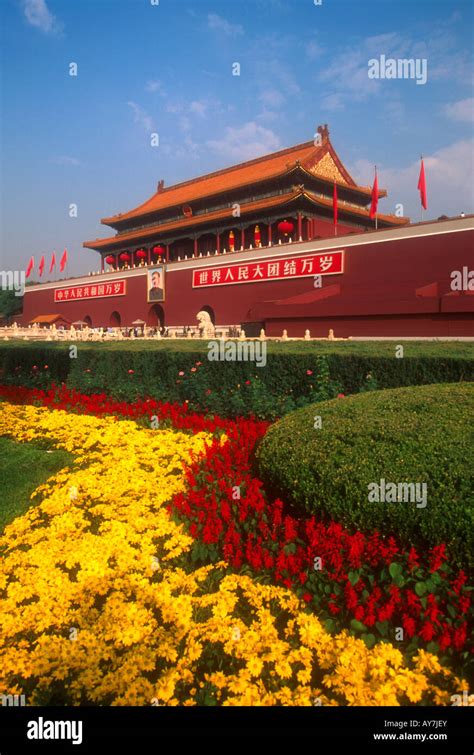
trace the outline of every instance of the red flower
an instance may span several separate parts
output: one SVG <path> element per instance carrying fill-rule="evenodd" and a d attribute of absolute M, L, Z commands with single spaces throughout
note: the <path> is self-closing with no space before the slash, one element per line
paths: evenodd
<path fill-rule="evenodd" d="M 337 396 L 337 398 L 344 398 L 345 396 L 345 394 L 341 393 L 340 392 Z"/>
<path fill-rule="evenodd" d="M 245 381 L 245 385 L 251 385 L 251 381 L 250 380 L 246 380 L 248 381 Z"/>
<path fill-rule="evenodd" d="M 134 370 L 133 369 L 129 369 L 128 372 L 128 374 L 134 374 Z"/>
<path fill-rule="evenodd" d="M 440 546 L 435 546 L 432 550 L 431 557 L 430 572 L 434 572 L 438 570 L 442 564 L 446 561 L 446 546 L 443 542 Z"/>
<path fill-rule="evenodd" d="M 467 635 L 467 624 L 465 621 L 461 626 L 454 630 L 453 637 L 453 642 L 454 648 L 458 651 L 462 649 L 466 641 Z"/>
<path fill-rule="evenodd" d="M 402 620 L 402 624 L 403 628 L 406 633 L 408 638 L 410 638 L 414 636 L 416 628 L 416 623 L 414 619 L 410 616 L 404 615 Z"/>
<path fill-rule="evenodd" d="M 415 637 L 426 643 L 435 640 L 442 651 L 453 653 L 466 648 L 469 628 L 463 618 L 468 612 L 471 600 L 466 587 L 467 576 L 460 570 L 456 576 L 446 559 L 446 546 L 442 544 L 420 554 L 413 547 L 406 553 L 393 537 L 386 538 L 377 531 L 369 533 L 351 532 L 338 523 L 318 521 L 315 516 L 300 519 L 287 515 L 282 500 L 269 500 L 260 481 L 252 475 L 252 455 L 256 444 L 266 431 L 269 423 L 243 419 L 229 420 L 216 416 L 208 417 L 190 412 L 188 404 L 171 404 L 148 399 L 127 403 L 110 398 L 103 393 L 88 396 L 62 386 L 52 386 L 48 391 L 0 385 L 0 396 L 16 404 L 32 403 L 97 416 L 109 414 L 134 419 L 156 415 L 176 428 L 194 432 L 225 433 L 227 440 L 223 445 L 217 436 L 209 443 L 204 454 L 188 463 L 184 470 L 187 490 L 174 498 L 167 508 L 181 517 L 192 537 L 205 543 L 204 558 L 224 558 L 234 570 L 246 565 L 265 577 L 294 590 L 308 584 L 308 577 L 317 576 L 317 593 L 313 596 L 308 586 L 302 598 L 309 603 L 317 596 L 318 609 L 337 618 L 336 627 L 337 632 L 355 617 L 369 627 L 377 621 L 403 627 L 408 638 Z M 413 584 L 413 570 L 417 568 L 416 580 L 425 584 L 431 570 L 439 570 L 440 579 L 423 601 L 407 586 L 400 588 L 393 584 L 387 568 L 394 560 L 402 565 L 405 582 Z M 241 487 L 241 501 L 232 500 L 232 487 L 237 484 Z M 314 572 L 315 556 L 322 559 L 324 572 Z M 357 571 L 359 579 L 353 586 L 348 577 L 349 571 Z"/>
<path fill-rule="evenodd" d="M 313 371 L 309 369 L 306 370 L 306 375 L 310 376 L 311 375 L 313 374 Z"/>
<path fill-rule="evenodd" d="M 409 551 L 407 561 L 408 559 L 408 565 L 410 569 L 411 570 L 412 570 L 417 567 L 419 567 L 419 557 L 417 552 L 415 548 L 412 546 Z"/>
<path fill-rule="evenodd" d="M 433 625 L 427 620 L 423 625 L 419 633 L 420 637 L 427 642 L 429 642 L 434 638 L 435 632 Z"/>

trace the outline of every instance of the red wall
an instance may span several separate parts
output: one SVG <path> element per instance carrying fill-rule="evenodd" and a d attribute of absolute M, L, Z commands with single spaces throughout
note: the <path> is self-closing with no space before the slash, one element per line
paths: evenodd
<path fill-rule="evenodd" d="M 286 326 L 290 335 L 302 336 L 306 327 L 310 327 L 312 335 L 327 335 L 329 328 L 333 328 L 336 336 L 379 335 L 474 335 L 474 295 L 452 293 L 450 287 L 450 275 L 453 270 L 461 270 L 473 259 L 474 231 L 467 230 L 426 236 L 417 236 L 400 240 L 375 243 L 376 235 L 371 233 L 365 244 L 345 247 L 344 242 L 355 241 L 353 236 L 341 240 L 341 249 L 346 249 L 344 274 L 323 277 L 323 290 L 314 289 L 312 276 L 308 278 L 192 289 L 192 268 L 168 271 L 166 275 L 166 301 L 162 304 L 166 325 L 195 325 L 197 312 L 205 306 L 213 307 L 217 325 L 239 324 L 248 321 L 263 321 L 269 335 L 279 335 Z M 26 291 L 23 322 L 27 322 L 37 315 L 59 313 L 72 321 L 90 315 L 94 326 L 108 326 L 114 309 L 121 314 L 122 325 L 129 325 L 137 318 L 147 321 L 151 304 L 146 303 L 146 276 L 128 278 L 128 296 L 97 300 L 54 303 L 52 290 Z"/>

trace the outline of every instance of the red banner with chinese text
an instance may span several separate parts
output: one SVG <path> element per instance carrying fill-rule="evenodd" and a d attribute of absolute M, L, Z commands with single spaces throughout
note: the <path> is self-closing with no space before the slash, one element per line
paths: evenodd
<path fill-rule="evenodd" d="M 118 280 L 120 281 L 107 282 L 99 284 L 93 284 L 57 289 L 54 292 L 54 302 L 74 301 L 86 299 L 107 297 L 122 296 L 126 294 L 126 280 Z"/>
<path fill-rule="evenodd" d="M 289 279 L 319 275 L 327 275 L 343 273 L 344 252 L 340 250 L 334 252 L 306 255 L 302 257 L 281 258 L 254 262 L 212 267 L 200 268 L 193 271 L 193 287 L 202 287 L 218 285 L 228 285 L 263 281 Z"/>

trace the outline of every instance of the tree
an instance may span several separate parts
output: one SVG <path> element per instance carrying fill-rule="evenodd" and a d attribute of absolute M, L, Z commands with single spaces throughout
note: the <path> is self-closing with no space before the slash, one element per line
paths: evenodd
<path fill-rule="evenodd" d="M 0 289 L 0 320 L 5 321 L 8 323 L 13 316 L 22 312 L 23 306 L 23 296 L 16 296 L 13 290 Z"/>

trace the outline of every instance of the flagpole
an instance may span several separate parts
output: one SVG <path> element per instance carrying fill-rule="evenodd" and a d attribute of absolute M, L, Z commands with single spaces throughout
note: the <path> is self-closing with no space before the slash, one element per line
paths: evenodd
<path fill-rule="evenodd" d="M 375 215 L 375 230 L 379 229 L 378 228 L 378 180 L 377 183 L 377 207 Z M 377 177 L 377 167 L 375 164 L 375 174 Z"/>
<path fill-rule="evenodd" d="M 421 206 L 421 211 L 420 216 L 421 214 L 420 221 L 421 222 L 423 222 L 423 204 L 424 203 L 420 202 Z M 423 155 L 421 154 L 420 156 L 421 164 L 423 164 Z"/>

